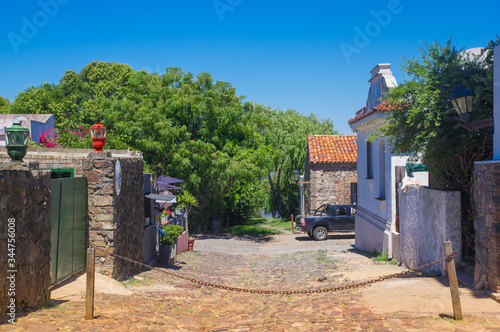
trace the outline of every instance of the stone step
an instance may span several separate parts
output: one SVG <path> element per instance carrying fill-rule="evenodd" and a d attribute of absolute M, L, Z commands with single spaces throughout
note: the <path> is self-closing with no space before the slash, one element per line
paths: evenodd
<path fill-rule="evenodd" d="M 460 269 L 465 273 L 474 278 L 475 264 L 469 262 L 461 261 L 460 262 L 457 268 L 458 269 Z"/>
<path fill-rule="evenodd" d="M 460 264 L 457 268 L 457 277 L 460 286 L 466 287 L 470 289 L 473 289 L 474 280 L 473 273 L 471 275 L 469 270 L 468 269 L 464 269 Z"/>

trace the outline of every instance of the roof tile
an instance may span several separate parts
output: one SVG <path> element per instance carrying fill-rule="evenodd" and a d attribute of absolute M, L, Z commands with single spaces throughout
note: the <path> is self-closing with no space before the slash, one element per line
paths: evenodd
<path fill-rule="evenodd" d="M 366 107 L 357 112 L 356 111 L 357 116 L 353 118 L 348 121 L 348 124 L 351 125 L 369 116 L 378 112 L 379 113 L 390 113 L 397 109 L 399 109 L 400 108 L 395 105 L 389 104 L 385 101 L 380 104 L 372 109 L 368 111 L 366 111 Z"/>
<path fill-rule="evenodd" d="M 311 164 L 328 163 L 328 164 L 345 163 L 357 163 L 357 148 L 356 135 L 308 135 L 309 159 Z"/>

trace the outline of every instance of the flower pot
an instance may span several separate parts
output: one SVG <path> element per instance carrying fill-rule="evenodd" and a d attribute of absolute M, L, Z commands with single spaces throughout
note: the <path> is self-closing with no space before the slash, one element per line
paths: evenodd
<path fill-rule="evenodd" d="M 176 253 L 177 249 L 175 244 L 173 245 L 163 245 L 163 243 L 160 247 L 160 253 L 159 251 L 160 257 L 160 262 L 162 266 L 172 265 L 175 264 L 176 258 Z"/>
<path fill-rule="evenodd" d="M 189 238 L 188 241 L 188 251 L 193 251 L 194 244 L 195 240 L 194 238 Z"/>

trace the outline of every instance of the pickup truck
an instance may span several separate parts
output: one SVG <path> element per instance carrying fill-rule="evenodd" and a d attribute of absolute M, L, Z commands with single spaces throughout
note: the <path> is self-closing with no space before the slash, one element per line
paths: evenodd
<path fill-rule="evenodd" d="M 312 238 L 317 241 L 326 240 L 328 236 L 328 232 L 354 232 L 355 226 L 355 217 L 356 205 L 336 205 L 324 204 L 314 211 L 314 215 L 297 216 L 296 223 L 296 230 L 305 232 Z"/>

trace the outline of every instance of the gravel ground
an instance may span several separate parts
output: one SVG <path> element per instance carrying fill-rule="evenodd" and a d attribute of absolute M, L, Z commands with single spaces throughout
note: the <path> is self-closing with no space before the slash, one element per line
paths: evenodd
<path fill-rule="evenodd" d="M 388 314 L 377 314 L 363 301 L 362 289 L 357 288 L 336 292 L 290 295 L 256 294 L 230 291 L 191 283 L 156 270 L 135 274 L 138 284 L 128 287 L 134 295 L 97 294 L 95 300 L 95 315 L 93 320 L 84 320 L 84 297 L 78 301 L 56 301 L 57 306 L 43 310 L 29 310 L 19 314 L 16 326 L 0 325 L 0 330 L 21 331 L 243 331 L 426 331 L 499 331 L 500 314 L 481 315 L 465 314 L 465 319 L 460 322 L 454 321 L 445 316 L 440 317 L 438 312 L 431 314 L 420 314 L 399 311 L 408 310 L 404 306 Z M 398 266 L 376 264 L 353 249 L 354 236 L 332 235 L 329 240 L 318 242 L 311 240 L 306 234 L 272 236 L 264 239 L 244 238 L 229 236 L 198 236 L 192 252 L 186 252 L 179 255 L 177 264 L 164 270 L 211 283 L 242 288 L 268 290 L 305 290 L 331 287 L 350 280 L 355 281 L 360 277 L 365 278 L 379 268 L 399 270 Z M 394 293 L 389 288 L 386 293 Z"/>
<path fill-rule="evenodd" d="M 233 254 L 245 254 L 262 255 L 292 253 L 302 251 L 333 250 L 348 250 L 354 248 L 354 233 L 331 233 L 327 241 L 316 241 L 312 239 L 304 232 L 299 234 L 285 234 L 258 238 L 247 236 L 238 236 L 228 235 L 212 236 L 208 235 L 200 236 L 196 236 L 196 240 L 194 246 L 195 251 L 224 253 Z"/>

